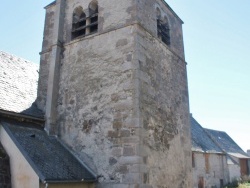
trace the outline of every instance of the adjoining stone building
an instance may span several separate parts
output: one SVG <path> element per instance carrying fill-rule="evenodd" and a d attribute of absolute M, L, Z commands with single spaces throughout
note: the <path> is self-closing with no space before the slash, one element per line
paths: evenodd
<path fill-rule="evenodd" d="M 191 118 L 192 155 L 193 177 L 193 186 L 201 188 L 206 187 L 222 187 L 228 183 L 237 180 L 239 180 L 245 176 L 249 176 L 249 166 L 250 158 L 232 139 L 228 134 L 222 131 L 212 130 L 203 128 L 191 115 L 190 120 Z"/>
<path fill-rule="evenodd" d="M 250 175 L 250 170 L 249 166 L 250 158 L 247 154 L 247 153 L 242 150 L 237 144 L 226 132 L 208 129 L 205 129 L 208 134 L 213 141 L 220 147 L 223 152 L 227 154 L 228 160 L 228 165 L 229 171 L 230 181 L 237 180 L 238 180 L 242 177 Z"/>
<path fill-rule="evenodd" d="M 229 177 L 229 170 L 227 164 L 227 156 L 217 145 L 209 136 L 201 125 L 191 116 L 190 118 L 191 122 L 192 147 L 192 156 L 193 178 L 193 188 L 218 187 L 216 188 L 222 187 L 230 182 Z"/>
<path fill-rule="evenodd" d="M 24 173 L 28 178 L 26 184 L 22 181 L 16 182 L 15 176 L 12 177 L 14 187 L 43 187 L 50 186 L 125 188 L 133 187 L 160 188 L 187 188 L 192 187 L 191 152 L 187 74 L 184 53 L 182 30 L 182 21 L 168 5 L 165 1 L 161 0 L 138 1 L 134 0 L 58 0 L 46 6 L 46 17 L 39 75 L 38 88 L 36 103 L 20 112 L 9 113 L 5 110 L 1 112 L 1 142 L 12 159 L 9 163 L 14 164 L 19 156 L 23 159 L 21 166 L 25 166 L 28 172 Z M 70 161 L 75 161 L 75 165 L 71 166 Z M 66 161 L 62 160 L 65 156 L 69 156 Z M 22 174 L 21 170 L 16 174 Z"/>

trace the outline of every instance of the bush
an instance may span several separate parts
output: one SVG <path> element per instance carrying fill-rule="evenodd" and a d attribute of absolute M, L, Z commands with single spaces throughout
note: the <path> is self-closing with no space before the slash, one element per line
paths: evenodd
<path fill-rule="evenodd" d="M 224 188 L 238 188 L 239 184 L 237 180 L 235 180 L 225 186 Z"/>
<path fill-rule="evenodd" d="M 241 177 L 241 183 L 250 183 L 250 176 L 245 176 L 247 175 Z"/>

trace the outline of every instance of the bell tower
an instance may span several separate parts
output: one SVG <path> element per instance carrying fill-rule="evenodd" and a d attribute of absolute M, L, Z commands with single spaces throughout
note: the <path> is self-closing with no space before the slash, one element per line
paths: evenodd
<path fill-rule="evenodd" d="M 41 55 L 40 74 L 37 105 L 46 112 L 46 129 L 49 134 L 57 134 L 60 139 L 75 151 L 81 160 L 89 161 L 88 165 L 99 176 L 97 187 L 120 188 L 136 187 L 155 188 L 191 188 L 191 151 L 189 117 L 189 105 L 186 64 L 184 54 L 182 27 L 183 22 L 164 0 L 148 0 L 144 1 L 130 0 L 57 0 L 46 7 L 46 16 L 43 45 Z"/>

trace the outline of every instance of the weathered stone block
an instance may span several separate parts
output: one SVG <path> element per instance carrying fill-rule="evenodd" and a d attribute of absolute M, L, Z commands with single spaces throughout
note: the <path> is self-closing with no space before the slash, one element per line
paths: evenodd
<path fill-rule="evenodd" d="M 128 44 L 128 43 L 127 39 L 121 39 L 116 42 L 116 47 L 124 46 Z"/>
<path fill-rule="evenodd" d="M 121 138 L 123 143 L 126 144 L 136 144 L 140 143 L 140 138 L 137 136 L 131 136 L 129 137 L 125 137 Z"/>
<path fill-rule="evenodd" d="M 123 130 L 125 129 L 121 130 L 121 137 L 129 137 L 130 135 L 130 130 Z"/>
<path fill-rule="evenodd" d="M 107 136 L 111 138 L 116 138 L 120 137 L 120 135 L 118 131 L 108 131 L 108 135 Z"/>
<path fill-rule="evenodd" d="M 147 185 L 143 184 L 145 185 L 140 185 L 139 188 L 153 188 L 153 186 L 149 185 Z M 159 188 L 160 188 L 160 187 L 159 186 Z M 164 188 L 164 187 L 163 186 L 163 188 Z"/>
<path fill-rule="evenodd" d="M 131 156 L 135 155 L 135 150 L 133 146 L 124 146 L 123 151 L 123 156 Z"/>
<path fill-rule="evenodd" d="M 134 164 L 129 167 L 129 172 L 133 173 L 137 173 L 141 172 L 144 173 L 148 172 L 148 168 L 146 164 Z"/>
<path fill-rule="evenodd" d="M 126 174 L 128 171 L 128 166 L 126 165 L 120 165 L 116 170 L 116 172 L 123 174 Z"/>
<path fill-rule="evenodd" d="M 141 173 L 129 173 L 125 174 L 122 180 L 123 183 L 132 184 L 137 184 L 135 183 L 140 184 L 142 183 L 142 180 Z"/>
<path fill-rule="evenodd" d="M 113 147 L 112 150 L 112 154 L 113 156 L 117 156 L 118 157 L 122 155 L 122 148 L 118 147 Z"/>
<path fill-rule="evenodd" d="M 136 156 L 123 156 L 119 158 L 119 163 L 124 165 L 135 164 L 142 164 L 143 160 L 142 161 L 142 157 Z"/>
<path fill-rule="evenodd" d="M 115 157 L 110 157 L 109 160 L 109 164 L 112 166 L 117 163 L 117 159 L 113 158 Z"/>
<path fill-rule="evenodd" d="M 122 128 L 122 122 L 118 121 L 114 121 L 113 124 L 113 129 L 114 129 L 118 130 Z"/>
<path fill-rule="evenodd" d="M 114 184 L 112 188 L 130 188 L 130 185 L 126 184 L 116 184 L 115 186 Z"/>

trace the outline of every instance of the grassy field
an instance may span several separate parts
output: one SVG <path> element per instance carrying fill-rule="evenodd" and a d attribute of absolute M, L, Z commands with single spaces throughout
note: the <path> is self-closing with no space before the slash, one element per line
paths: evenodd
<path fill-rule="evenodd" d="M 241 184 L 237 185 L 239 186 L 234 185 L 230 185 L 225 187 L 226 188 L 250 188 L 250 183 L 243 183 Z"/>
<path fill-rule="evenodd" d="M 250 188 L 250 183 L 243 183 L 245 184 L 240 184 L 238 188 Z"/>

